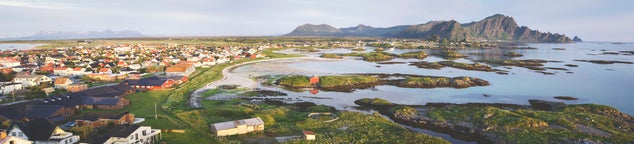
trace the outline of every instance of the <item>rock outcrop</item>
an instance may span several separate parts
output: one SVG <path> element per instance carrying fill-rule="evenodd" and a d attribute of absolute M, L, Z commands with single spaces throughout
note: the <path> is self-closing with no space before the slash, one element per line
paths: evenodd
<path fill-rule="evenodd" d="M 470 40 L 476 40 L 480 41 L 489 40 L 515 41 L 528 42 L 542 42 L 565 43 L 574 41 L 562 34 L 546 32 L 546 33 L 531 29 L 525 26 L 519 26 L 513 18 L 505 15 L 497 14 L 479 21 L 463 24 L 461 24 L 454 20 L 446 21 L 431 21 L 423 24 L 415 25 L 404 25 L 385 28 L 376 28 L 365 25 L 359 25 L 355 27 L 343 28 L 337 29 L 331 26 L 325 25 L 318 25 L 306 24 L 298 27 L 286 36 L 356 36 L 379 37 L 408 38 L 421 38 L 431 40 L 440 40 L 445 39 L 453 41 Z"/>

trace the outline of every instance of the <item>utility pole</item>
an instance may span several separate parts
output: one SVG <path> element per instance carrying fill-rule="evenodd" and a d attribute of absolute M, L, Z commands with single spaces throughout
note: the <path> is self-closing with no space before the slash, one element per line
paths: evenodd
<path fill-rule="evenodd" d="M 155 119 L 158 119 L 157 110 L 156 102 L 154 102 L 155 115 Z"/>

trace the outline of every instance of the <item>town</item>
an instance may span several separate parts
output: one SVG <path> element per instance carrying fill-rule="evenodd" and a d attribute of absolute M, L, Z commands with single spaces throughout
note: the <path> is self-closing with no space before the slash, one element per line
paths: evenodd
<path fill-rule="evenodd" d="M 53 44 L 45 48 L 21 50 L 5 50 L 0 53 L 1 76 L 0 87 L 1 99 L 0 112 L 0 120 L 4 129 L 2 133 L 3 141 L 46 143 L 154 143 L 160 142 L 164 131 L 179 132 L 179 130 L 154 129 L 149 125 L 143 125 L 146 119 L 156 118 L 156 102 L 151 116 L 139 117 L 137 113 L 131 113 L 130 105 L 139 105 L 143 100 L 129 100 L 132 94 L 158 90 L 168 91 L 189 82 L 193 73 L 201 69 L 208 69 L 217 65 L 229 64 L 242 59 L 251 60 L 266 58 L 271 49 L 298 48 L 355 47 L 369 45 L 386 45 L 391 46 L 395 43 L 406 43 L 409 47 L 418 42 L 419 46 L 430 43 L 425 41 L 409 42 L 396 39 L 367 42 L 367 40 L 320 40 L 296 42 L 286 41 L 275 43 L 234 43 L 238 45 L 222 45 L 186 44 L 174 42 L 170 40 L 151 41 L 147 44 L 143 43 L 114 43 L 110 41 L 90 40 L 64 41 L 66 44 Z M 244 134 L 248 130 L 241 128 L 237 122 L 212 124 L 212 132 L 219 136 L 239 134 Z M 255 124 L 256 128 L 250 127 L 248 131 L 264 130 L 264 122 L 259 117 L 244 121 L 250 124 Z M 310 134 L 314 140 L 314 133 L 310 131 L 303 132 Z M 102 135 L 93 132 L 97 127 Z M 231 126 L 240 129 L 232 130 Z"/>

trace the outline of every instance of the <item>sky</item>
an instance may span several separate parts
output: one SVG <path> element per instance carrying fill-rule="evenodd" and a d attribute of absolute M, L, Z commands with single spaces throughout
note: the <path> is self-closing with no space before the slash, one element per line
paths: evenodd
<path fill-rule="evenodd" d="M 0 38 L 28 36 L 41 31 L 62 31 L 79 32 L 113 30 L 134 30 L 150 36 L 247 36 L 280 35 L 290 32 L 297 26 L 308 23 L 317 24 L 328 24 L 338 28 L 355 26 L 361 24 L 377 27 L 387 27 L 399 25 L 421 24 L 433 20 L 455 20 L 461 23 L 477 21 L 494 14 L 502 14 L 513 17 L 518 24 L 544 32 L 561 33 L 571 37 L 576 35 L 587 41 L 609 41 L 634 42 L 634 1 L 630 0 L 445 0 L 441 1 L 433 0 L 236 0 L 74 0 L 0 0 Z"/>

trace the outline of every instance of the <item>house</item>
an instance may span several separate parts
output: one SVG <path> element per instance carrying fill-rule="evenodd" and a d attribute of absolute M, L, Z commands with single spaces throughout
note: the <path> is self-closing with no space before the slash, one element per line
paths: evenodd
<path fill-rule="evenodd" d="M 181 63 L 167 68 L 166 71 L 166 75 L 169 76 L 188 76 L 195 71 L 195 68 L 193 64 L 183 63 Z"/>
<path fill-rule="evenodd" d="M 19 137 L 17 138 L 26 139 L 32 141 L 36 144 L 43 143 L 66 144 L 73 144 L 79 142 L 80 138 L 78 135 L 74 135 L 73 133 L 67 132 L 56 126 L 55 126 L 49 119 L 35 119 L 29 120 L 25 122 L 18 122 L 12 123 L 9 127 L 7 131 L 8 136 Z"/>
<path fill-rule="evenodd" d="M 176 81 L 171 79 L 160 79 L 160 78 L 156 76 L 152 76 L 152 77 L 143 78 L 136 80 L 131 79 L 123 81 L 122 83 L 130 86 L 136 89 L 145 90 L 160 90 L 170 88 L 174 85 L 175 85 Z"/>
<path fill-rule="evenodd" d="M 72 68 L 63 67 L 59 67 L 57 68 L 53 68 L 53 73 L 54 75 L 63 76 L 67 76 L 71 75 L 73 70 Z"/>
<path fill-rule="evenodd" d="M 117 144 L 147 144 L 158 143 L 161 138 L 161 129 L 153 129 L 149 126 L 125 125 L 119 125 L 108 129 L 108 133 L 103 135 L 93 135 L 90 143 Z"/>
<path fill-rule="evenodd" d="M 0 65 L 3 67 L 12 67 L 19 66 L 21 65 L 19 60 L 13 59 L 15 58 L 5 57 L 0 57 Z"/>
<path fill-rule="evenodd" d="M 100 113 L 88 113 L 81 117 L 76 119 L 75 121 L 78 126 L 88 126 L 93 127 L 93 128 L 106 126 L 111 123 L 115 125 L 133 124 L 131 123 L 133 123 L 135 119 L 135 115 L 128 112 L 120 113 L 121 114 L 109 113 L 102 112 Z"/>
<path fill-rule="evenodd" d="M 65 87 L 73 83 L 69 78 L 61 77 L 56 79 L 55 79 L 54 83 L 54 87 L 57 89 L 62 89 L 67 88 Z"/>
<path fill-rule="evenodd" d="M 49 77 L 42 75 L 30 75 L 18 74 L 13 80 L 14 83 L 22 83 L 22 86 L 25 87 L 37 86 L 41 84 L 39 83 L 49 83 L 53 81 Z"/>
<path fill-rule="evenodd" d="M 212 57 L 208 58 L 204 58 L 202 61 L 202 65 L 207 65 L 212 66 L 210 65 L 215 65 L 216 63 L 215 59 Z"/>
<path fill-rule="evenodd" d="M 69 85 L 65 87 L 66 91 L 71 92 L 75 92 L 82 91 L 88 89 L 88 85 L 86 84 L 73 84 Z"/>
<path fill-rule="evenodd" d="M 313 131 L 303 130 L 302 133 L 303 131 L 303 136 L 305 140 L 315 140 L 315 133 Z"/>
<path fill-rule="evenodd" d="M 123 74 L 116 74 L 118 75 L 112 74 L 107 74 L 91 73 L 92 74 L 87 74 L 86 76 L 92 79 L 99 81 L 109 81 L 107 82 L 121 80 L 126 78 L 127 76 Z"/>
<path fill-rule="evenodd" d="M 248 132 L 263 131 L 264 129 L 264 122 L 260 117 L 253 118 L 240 120 L 224 122 L 211 124 L 211 133 L 217 136 L 227 136 L 232 135 L 250 133 Z"/>
<path fill-rule="evenodd" d="M 76 67 L 77 68 L 73 68 L 71 72 L 70 72 L 72 76 L 83 76 L 87 74 L 89 72 L 86 72 L 86 68 Z"/>
<path fill-rule="evenodd" d="M 4 95 L 5 95 L 17 90 L 23 89 L 22 84 L 23 83 L 19 83 L 9 82 L 11 83 L 7 83 L 0 85 L 0 93 Z"/>
<path fill-rule="evenodd" d="M 7 136 L 7 135 L 6 131 L 2 131 L 1 133 L 0 131 L 0 144 L 30 144 L 34 142 L 28 140 L 13 136 Z"/>
<path fill-rule="evenodd" d="M 316 76 L 313 76 L 309 79 L 310 83 L 314 85 L 314 84 L 319 83 L 319 79 L 320 80 L 318 76 L 314 75 Z"/>
<path fill-rule="evenodd" d="M 100 68 L 98 72 L 100 74 L 112 74 L 113 73 L 111 69 L 109 68 Z"/>
<path fill-rule="evenodd" d="M 75 110 L 71 108 L 66 108 L 62 106 L 56 105 L 29 105 L 27 108 L 25 115 L 25 118 L 32 119 L 41 118 L 45 118 L 55 122 L 61 121 L 68 117 L 74 116 L 75 112 Z"/>
<path fill-rule="evenodd" d="M 89 89 L 82 91 L 69 93 L 58 96 L 52 96 L 44 99 L 38 104 L 51 105 L 59 105 L 72 108 L 79 109 L 95 109 L 114 110 L 121 109 L 129 105 L 130 101 L 124 98 L 124 96 L 129 94 L 134 93 L 134 89 L 126 85 L 119 84 L 119 85 L 110 86 L 106 86 L 95 88 Z"/>

